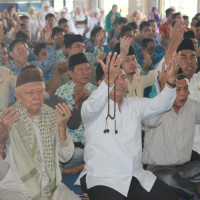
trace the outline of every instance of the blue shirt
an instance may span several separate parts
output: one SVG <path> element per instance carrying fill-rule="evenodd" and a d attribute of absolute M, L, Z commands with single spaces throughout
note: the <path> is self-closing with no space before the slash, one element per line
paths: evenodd
<path fill-rule="evenodd" d="M 48 56 L 46 60 L 42 61 L 32 61 L 28 63 L 31 65 L 33 65 L 40 68 L 42 71 L 44 75 L 45 81 L 46 83 L 50 78 L 50 74 L 52 69 L 56 64 L 57 63 L 56 56 L 56 51 L 55 46 L 51 46 L 53 47 L 47 47 L 47 52 Z M 12 71 L 13 71 L 13 74 L 18 76 L 20 73 L 22 69 L 22 68 L 16 66 L 14 62 L 9 65 L 4 66 L 6 67 Z M 9 104 L 13 104 L 16 101 L 14 95 L 14 90 L 10 89 L 9 96 Z M 1 56 L 1 50 L 0 52 L 0 58 Z"/>

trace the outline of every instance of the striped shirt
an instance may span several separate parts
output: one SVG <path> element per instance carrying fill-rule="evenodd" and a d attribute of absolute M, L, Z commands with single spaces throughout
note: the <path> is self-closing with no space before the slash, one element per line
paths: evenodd
<path fill-rule="evenodd" d="M 144 145 L 143 154 L 143 164 L 160 165 L 175 165 L 182 164 L 189 161 L 191 156 L 194 138 L 195 130 L 195 125 L 200 123 L 200 103 L 193 100 L 188 99 L 184 106 L 180 110 L 178 114 L 172 109 L 167 112 L 163 114 L 153 118 L 149 120 L 144 121 L 145 129 Z"/>

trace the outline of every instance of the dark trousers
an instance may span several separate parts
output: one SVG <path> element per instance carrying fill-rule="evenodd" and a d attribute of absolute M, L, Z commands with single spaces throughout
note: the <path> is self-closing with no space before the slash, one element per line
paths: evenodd
<path fill-rule="evenodd" d="M 183 165 L 163 166 L 149 165 L 145 168 L 151 171 L 159 178 L 168 185 L 175 189 L 178 194 L 186 199 L 188 199 L 192 198 L 196 195 L 199 194 L 200 178 L 200 163 L 199 161 L 195 161 L 193 162 L 189 162 Z"/>
<path fill-rule="evenodd" d="M 189 161 L 200 161 L 200 153 L 199 155 L 196 151 L 192 151 L 191 160 Z"/>
<path fill-rule="evenodd" d="M 105 186 L 101 186 L 101 185 L 93 187 L 89 189 L 87 189 L 86 180 L 86 174 L 85 176 L 81 178 L 81 187 L 83 191 L 88 193 L 90 200 L 178 200 L 178 196 L 174 190 L 158 179 L 157 178 L 150 192 L 148 192 L 143 188 L 138 180 L 134 177 L 132 177 L 132 178 L 127 198 L 115 190 L 111 188 Z"/>

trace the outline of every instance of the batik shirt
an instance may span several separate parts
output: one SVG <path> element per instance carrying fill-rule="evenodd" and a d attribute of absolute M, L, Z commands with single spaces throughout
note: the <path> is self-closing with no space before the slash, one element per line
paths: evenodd
<path fill-rule="evenodd" d="M 64 85 L 58 88 L 55 94 L 56 94 L 65 100 L 71 111 L 74 109 L 75 105 L 74 99 L 73 98 L 74 88 L 74 84 L 72 80 L 70 81 Z M 84 129 L 82 121 L 78 129 L 74 130 L 68 128 L 68 132 L 73 138 L 75 143 L 76 142 L 80 142 L 84 144 Z M 90 83 L 88 83 L 87 85 L 86 83 L 86 88 L 90 91 L 90 95 L 92 94 L 95 89 L 96 91 L 96 86 Z"/>

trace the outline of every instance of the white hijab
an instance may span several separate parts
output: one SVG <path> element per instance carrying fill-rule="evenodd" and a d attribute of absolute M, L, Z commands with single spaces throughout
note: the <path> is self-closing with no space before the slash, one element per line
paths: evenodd
<path fill-rule="evenodd" d="M 55 14 L 54 13 L 53 9 L 54 8 L 50 7 L 50 2 L 48 1 L 43 1 L 42 3 L 42 7 L 40 11 L 39 10 L 40 20 L 40 25 L 42 29 L 45 25 L 45 16 L 49 13 Z M 46 12 L 44 9 L 44 7 L 49 7 L 49 10 Z"/>
<path fill-rule="evenodd" d="M 87 16 L 82 12 L 81 7 L 77 6 L 75 9 L 74 14 L 74 20 L 77 21 L 85 21 L 87 18 Z M 80 8 L 81 11 L 79 15 L 76 14 L 76 9 L 79 8 Z"/>
<path fill-rule="evenodd" d="M 86 33 L 86 38 L 90 38 L 91 31 L 95 26 L 96 24 L 97 26 L 100 21 L 100 10 L 96 7 L 94 8 L 93 8 L 89 11 L 88 16 L 88 22 L 87 26 L 89 27 L 89 30 L 87 34 Z M 92 14 L 97 13 L 97 17 L 92 16 L 94 15 Z"/>
<path fill-rule="evenodd" d="M 75 26 L 74 21 L 73 21 L 71 16 L 70 13 L 69 13 L 67 8 L 65 7 L 59 12 L 58 17 L 58 22 L 61 17 L 61 13 L 65 12 L 66 13 L 66 17 L 64 17 L 68 20 L 69 30 L 69 31 L 75 34 L 79 34 L 77 32 L 77 30 Z"/>

